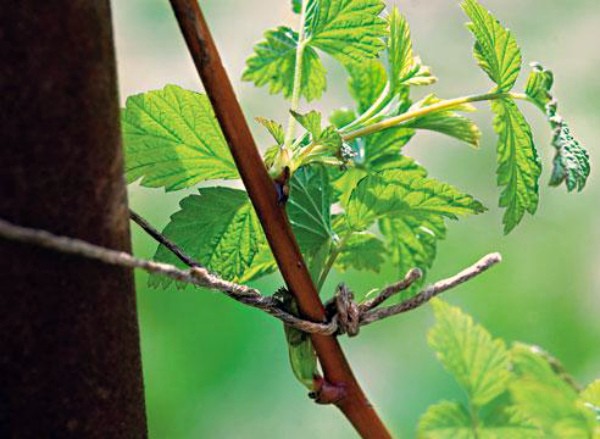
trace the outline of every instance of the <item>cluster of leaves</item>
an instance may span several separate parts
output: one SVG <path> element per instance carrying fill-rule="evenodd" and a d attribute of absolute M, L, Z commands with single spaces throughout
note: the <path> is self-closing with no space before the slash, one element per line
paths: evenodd
<path fill-rule="evenodd" d="M 447 371 L 451 373 L 465 393 L 466 403 L 451 401 L 442 401 L 430 407 L 420 420 L 418 430 L 418 437 L 435 439 L 476 438 L 592 438 L 600 436 L 600 380 L 595 381 L 583 390 L 577 386 L 558 361 L 537 347 L 516 342 L 509 348 L 502 339 L 494 339 L 486 329 L 474 323 L 471 317 L 456 308 L 438 299 L 432 301 L 437 323 L 429 332 L 428 341 Z"/>
<path fill-rule="evenodd" d="M 391 259 L 401 275 L 414 266 L 427 270 L 434 260 L 438 241 L 446 235 L 446 220 L 484 212 L 483 204 L 452 186 L 429 177 L 422 166 L 402 153 L 403 146 L 421 129 L 437 131 L 477 147 L 481 134 L 475 123 L 460 113 L 474 111 L 471 101 L 490 99 L 496 116 L 494 125 L 498 135 L 498 184 L 503 187 L 499 203 L 506 208 L 504 223 L 507 232 L 516 226 L 526 211 L 534 213 L 538 203 L 538 182 L 541 168 L 528 124 L 514 101 L 517 95 L 511 93 L 521 67 L 521 54 L 512 34 L 475 0 L 463 0 L 463 8 L 472 21 L 468 26 L 475 36 L 475 58 L 496 85 L 491 92 L 472 98 L 442 100 L 432 94 L 414 103 L 409 96 L 412 87 L 430 85 L 437 79 L 413 52 L 409 24 L 396 8 L 383 17 L 384 4 L 379 0 L 309 0 L 292 2 L 294 10 L 302 15 L 299 31 L 283 26 L 267 32 L 248 61 L 243 78 L 297 102 L 301 96 L 310 101 L 321 97 L 326 88 L 326 73 L 320 58 L 322 52 L 341 62 L 348 72 L 350 92 L 356 103 L 355 110 L 339 109 L 330 114 L 328 125 L 317 110 L 302 114 L 292 110 L 292 118 L 306 131 L 288 141 L 283 125 L 265 118 L 256 118 L 272 135 L 276 144 L 265 152 L 265 164 L 275 176 L 287 165 L 291 173 L 288 213 L 299 243 L 320 288 L 330 268 L 378 271 L 386 259 Z M 128 99 L 122 116 L 128 181 L 141 180 L 142 186 L 179 190 L 212 180 L 237 180 L 238 174 L 206 95 L 171 85 L 162 89 L 133 96 Z M 231 280 L 247 282 L 277 269 L 245 191 L 226 187 L 210 187 L 184 198 L 163 233 L 210 269 Z M 569 190 L 583 187 L 590 170 L 587 153 L 570 134 L 569 128 L 556 111 L 556 100 L 551 96 L 552 74 L 537 66 L 530 75 L 525 96 L 545 111 L 555 132 L 556 154 L 551 184 L 565 182 Z M 158 247 L 155 259 L 176 264 L 181 263 L 163 247 Z M 150 283 L 166 287 L 168 280 L 153 278 Z"/>

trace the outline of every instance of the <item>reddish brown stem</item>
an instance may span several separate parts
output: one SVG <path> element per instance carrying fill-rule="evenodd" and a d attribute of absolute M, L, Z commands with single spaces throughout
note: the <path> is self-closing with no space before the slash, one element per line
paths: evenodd
<path fill-rule="evenodd" d="M 264 230 L 270 246 L 286 284 L 296 297 L 302 316 L 316 322 L 326 322 L 325 310 L 310 276 L 288 221 L 284 208 L 278 206 L 275 186 L 268 174 L 242 111 L 200 8 L 196 0 L 170 0 L 180 27 L 230 149 L 241 176 Z M 342 411 L 363 438 L 391 438 L 390 434 L 361 389 L 335 336 L 312 334 L 311 338 L 327 381 L 346 390 L 345 397 L 336 400 L 335 404 Z"/>

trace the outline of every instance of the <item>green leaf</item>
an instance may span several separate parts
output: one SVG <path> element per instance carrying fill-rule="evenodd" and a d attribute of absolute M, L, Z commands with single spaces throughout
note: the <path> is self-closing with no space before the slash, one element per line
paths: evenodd
<path fill-rule="evenodd" d="M 387 249 L 399 276 L 404 276 L 411 268 L 420 268 L 425 275 L 436 257 L 438 241 L 446 238 L 446 225 L 443 217 L 438 215 L 430 215 L 425 218 L 406 216 L 391 218 L 384 218 L 379 221 L 379 229 L 386 241 Z M 414 287 L 401 294 L 401 299 L 413 296 L 423 282 L 426 276 L 422 280 L 414 284 Z"/>
<path fill-rule="evenodd" d="M 467 104 L 450 111 L 439 111 L 421 116 L 406 125 L 415 129 L 424 129 L 438 132 L 450 136 L 467 143 L 478 148 L 481 136 L 481 132 L 475 123 L 471 120 L 457 113 L 456 111 L 475 111 L 474 107 L 468 105 Z M 429 95 L 421 101 L 413 106 L 412 109 L 417 109 L 430 106 L 442 101 L 434 95 Z"/>
<path fill-rule="evenodd" d="M 490 413 L 480 421 L 481 425 L 477 432 L 480 439 L 499 439 L 503 438 L 518 439 L 541 439 L 544 437 L 540 429 L 524 416 L 513 406 L 501 406 Z"/>
<path fill-rule="evenodd" d="M 322 117 L 321 113 L 315 110 L 313 110 L 305 114 L 302 114 L 295 111 L 290 111 L 291 115 L 298 121 L 298 123 L 310 133 L 312 137 L 317 139 L 321 136 L 322 130 Z"/>
<path fill-rule="evenodd" d="M 375 103 L 386 87 L 387 81 L 387 75 L 384 65 L 378 60 L 365 60 L 360 62 L 351 63 L 346 66 L 349 74 L 348 84 L 350 93 L 352 97 L 356 102 L 358 111 L 361 115 Z"/>
<path fill-rule="evenodd" d="M 364 139 L 359 139 L 358 142 L 360 151 L 358 155 L 359 163 L 367 169 L 373 171 L 377 171 L 395 168 L 401 168 L 406 169 L 408 159 L 414 164 L 410 167 L 416 166 L 424 171 L 425 170 L 407 157 L 400 154 L 402 149 L 412 138 L 415 132 L 413 128 L 407 127 L 394 127 L 368 136 Z"/>
<path fill-rule="evenodd" d="M 346 213 L 348 223 L 351 229 L 358 231 L 365 230 L 378 219 L 387 216 L 412 216 L 436 214 L 449 218 L 455 219 L 459 216 L 480 213 L 485 210 L 482 204 L 468 195 L 463 194 L 450 185 L 433 179 L 420 176 L 420 171 L 409 173 L 399 169 L 392 169 L 369 175 L 361 180 L 354 190 L 349 200 Z"/>
<path fill-rule="evenodd" d="M 385 260 L 385 249 L 384 244 L 375 234 L 368 232 L 362 232 L 358 233 L 353 233 L 342 248 L 338 257 L 335 262 L 335 268 L 342 272 L 352 269 L 359 270 L 368 270 L 378 273 Z"/>
<path fill-rule="evenodd" d="M 122 113 L 122 125 L 125 153 L 125 169 L 128 182 L 132 182 L 142 178 L 141 185 L 148 187 L 164 187 L 167 191 L 176 190 L 192 186 L 202 181 L 217 179 L 238 179 L 238 173 L 209 101 L 205 95 L 186 90 L 174 85 L 168 85 L 163 89 L 130 96 Z"/>
<path fill-rule="evenodd" d="M 300 168 L 293 176 L 290 183 L 290 197 L 287 204 L 288 215 L 295 235 L 304 256 L 310 259 L 324 246 L 328 246 L 332 241 L 334 234 L 331 223 L 330 207 L 331 203 L 331 192 L 327 173 L 325 167 L 317 165 L 313 166 Z"/>
<path fill-rule="evenodd" d="M 420 59 L 413 54 L 412 44 L 409 25 L 406 19 L 399 11 L 397 7 L 394 7 L 388 18 L 390 30 L 387 45 L 389 68 L 389 77 L 392 90 L 398 90 L 399 87 L 411 85 L 430 85 L 438 79 L 433 76 L 429 67 L 423 66 Z"/>
<path fill-rule="evenodd" d="M 275 94 L 282 92 L 285 98 L 291 98 L 293 93 L 294 73 L 296 62 L 296 51 L 298 44 L 298 34 L 288 27 L 283 26 L 265 32 L 265 39 L 257 44 L 254 48 L 254 54 L 249 57 L 246 62 L 246 68 L 241 79 L 255 83 L 258 87 L 268 84 L 270 93 Z M 306 46 L 303 53 L 302 64 L 301 94 L 309 101 L 319 99 L 326 88 L 326 71 L 319 57 L 313 48 Z"/>
<path fill-rule="evenodd" d="M 432 303 L 436 319 L 436 324 L 428 333 L 428 343 L 436 352 L 438 358 L 466 392 L 471 404 L 479 407 L 489 402 L 505 391 L 510 378 L 509 363 L 509 354 L 503 341 L 499 339 L 493 339 L 487 330 L 481 326 L 475 324 L 470 316 L 464 313 L 458 308 L 449 305 L 436 298 Z"/>
<path fill-rule="evenodd" d="M 600 379 L 597 379 L 589 385 L 581 394 L 581 398 L 586 402 L 592 405 L 596 408 L 596 411 L 600 411 Z"/>
<path fill-rule="evenodd" d="M 503 218 L 504 230 L 507 234 L 520 222 L 526 212 L 535 214 L 539 200 L 539 179 L 541 172 L 541 166 L 533 140 L 530 127 L 523 115 L 512 100 L 508 99 L 491 101 L 492 109 L 496 115 L 494 122 L 494 128 L 499 137 L 497 152 L 498 167 L 497 172 L 497 182 L 499 186 L 504 187 L 500 199 L 500 206 L 507 209 Z"/>
<path fill-rule="evenodd" d="M 417 438 L 422 439 L 477 439 L 478 437 L 473 430 L 471 417 L 467 409 L 461 404 L 449 401 L 442 401 L 429 407 L 426 412 L 419 421 Z"/>
<path fill-rule="evenodd" d="M 332 165 L 341 165 L 348 159 L 347 152 L 350 153 L 345 146 L 341 136 L 335 127 L 329 126 L 323 129 L 321 125 L 322 121 L 321 113 L 313 110 L 305 114 L 301 114 L 291 110 L 292 115 L 311 135 L 310 142 L 305 145 L 301 145 L 294 150 L 293 166 L 293 170 L 312 163 L 320 163 Z"/>
<path fill-rule="evenodd" d="M 386 22 L 379 15 L 384 8 L 384 3 L 380 0 L 312 0 L 308 6 L 306 29 L 307 37 L 310 46 L 316 47 L 335 57 L 343 64 L 357 62 L 376 57 L 384 47 L 382 39 L 386 33 Z"/>
<path fill-rule="evenodd" d="M 266 243 L 260 224 L 248 197 L 244 191 L 223 187 L 201 188 L 198 195 L 191 195 L 183 199 L 180 203 L 181 210 L 173 214 L 162 234 L 177 244 L 186 253 L 212 271 L 229 280 L 236 281 L 243 278 L 249 280 L 247 274 L 259 251 Z M 155 260 L 183 267 L 182 263 L 167 249 L 161 244 L 154 255 Z M 155 287 L 167 287 L 173 281 L 162 276 L 151 276 L 149 284 Z"/>
<path fill-rule="evenodd" d="M 549 70 L 544 69 L 542 65 L 538 63 L 531 63 L 532 70 L 528 78 L 525 90 L 526 95 L 544 112 L 546 112 L 546 106 L 550 103 L 553 98 L 550 93 L 554 82 L 554 78 L 553 73 Z"/>
<path fill-rule="evenodd" d="M 584 188 L 590 173 L 589 154 L 573 136 L 567 123 L 558 112 L 558 103 L 551 91 L 553 83 L 553 73 L 537 63 L 532 63 L 532 71 L 527 82 L 526 95 L 545 113 L 554 132 L 552 144 L 556 150 L 550 182 L 550 186 L 559 186 L 564 182 L 569 192 L 577 188 L 579 192 Z"/>
<path fill-rule="evenodd" d="M 258 122 L 266 128 L 279 146 L 283 145 L 285 138 L 285 131 L 283 127 L 280 123 L 261 117 L 257 117 L 256 120 Z"/>
<path fill-rule="evenodd" d="M 544 437 L 571 438 L 585 438 L 592 437 L 595 426 L 595 418 L 593 412 L 579 402 L 578 394 L 571 386 L 552 370 L 544 355 L 540 355 L 538 348 L 521 344 L 516 344 L 511 351 L 514 370 L 517 377 L 510 386 L 511 395 L 517 410 L 528 418 L 543 431 Z"/>
<path fill-rule="evenodd" d="M 474 35 L 476 40 L 474 55 L 480 66 L 497 85 L 498 90 L 507 92 L 512 89 L 518 77 L 521 67 L 522 59 L 520 50 L 512 33 L 501 25 L 495 17 L 475 0 L 463 0 L 462 7 L 472 21 L 467 26 Z"/>

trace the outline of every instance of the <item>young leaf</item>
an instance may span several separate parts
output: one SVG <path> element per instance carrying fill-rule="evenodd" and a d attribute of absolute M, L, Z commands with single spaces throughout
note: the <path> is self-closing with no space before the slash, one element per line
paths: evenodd
<path fill-rule="evenodd" d="M 346 217 L 350 228 L 357 231 L 365 230 L 378 219 L 387 216 L 415 216 L 436 214 L 455 219 L 459 216 L 480 213 L 485 210 L 482 204 L 468 195 L 463 194 L 450 185 L 430 178 L 424 178 L 415 173 L 411 174 L 398 169 L 392 169 L 369 175 L 361 180 L 353 191 L 347 206 Z"/>
<path fill-rule="evenodd" d="M 412 44 L 409 25 L 406 19 L 399 11 L 397 7 L 394 7 L 388 18 L 390 30 L 387 45 L 389 68 L 389 74 L 391 89 L 396 90 L 403 86 L 414 85 L 430 85 L 438 79 L 434 77 L 428 67 L 422 65 L 421 60 L 413 54 Z"/>
<path fill-rule="evenodd" d="M 181 210 L 173 214 L 169 223 L 162 233 L 177 244 L 189 255 L 201 263 L 210 270 L 229 280 L 235 281 L 244 277 L 248 281 L 247 272 L 252 265 L 259 249 L 266 245 L 264 236 L 257 217 L 247 195 L 244 191 L 223 187 L 201 188 L 198 195 L 191 195 L 183 199 L 180 203 Z M 183 267 L 183 265 L 171 252 L 161 245 L 157 250 L 154 257 L 155 260 Z M 167 287 L 172 281 L 164 276 L 151 276 L 149 285 Z"/>
<path fill-rule="evenodd" d="M 573 136 L 567 123 L 557 111 L 558 103 L 552 94 L 553 76 L 552 72 L 543 68 L 539 63 L 533 63 L 531 72 L 526 87 L 526 94 L 547 116 L 554 133 L 552 143 L 556 150 L 550 182 L 550 186 L 558 186 L 564 182 L 569 192 L 577 188 L 580 192 L 585 185 L 590 172 L 589 154 Z"/>
<path fill-rule="evenodd" d="M 302 114 L 291 110 L 291 115 L 297 120 L 299 124 L 309 132 L 313 138 L 320 138 L 322 131 L 322 117 L 321 113 L 315 110 L 313 110 L 305 114 Z"/>
<path fill-rule="evenodd" d="M 296 62 L 296 51 L 298 44 L 298 34 L 288 27 L 282 26 L 265 32 L 265 39 L 257 44 L 254 48 L 254 54 L 249 57 L 246 62 L 246 69 L 242 75 L 242 80 L 253 82 L 258 86 L 268 85 L 270 93 L 275 94 L 282 92 L 285 98 L 290 98 L 293 92 L 294 74 Z M 326 87 L 326 71 L 319 57 L 313 48 L 308 46 L 304 48 L 302 64 L 301 94 L 309 101 L 320 98 Z"/>
<path fill-rule="evenodd" d="M 316 47 L 335 57 L 343 64 L 354 62 L 360 62 L 365 59 L 374 58 L 385 47 L 381 38 L 386 35 L 386 21 L 378 16 L 384 8 L 384 3 L 380 0 L 311 0 L 308 9 L 306 28 L 308 41 L 311 46 Z"/>
<path fill-rule="evenodd" d="M 142 178 L 141 185 L 148 187 L 163 187 L 169 191 L 189 187 L 202 181 L 214 179 L 235 179 L 239 176 L 208 99 L 205 95 L 186 90 L 174 85 L 168 85 L 163 89 L 130 96 L 122 113 L 122 125 L 125 153 L 125 169 L 128 182 L 132 182 Z"/>
<path fill-rule="evenodd" d="M 301 13 L 302 1 L 303 0 L 292 0 L 292 8 L 293 12 L 297 14 Z M 305 0 L 307 1 L 309 0 Z"/>
<path fill-rule="evenodd" d="M 442 401 L 429 407 L 426 412 L 419 420 L 417 437 L 420 439 L 477 439 L 478 435 L 473 428 L 471 417 L 467 409 L 461 404 L 449 401 Z"/>
<path fill-rule="evenodd" d="M 492 109 L 496 115 L 494 122 L 494 128 L 499 137 L 497 152 L 498 167 L 497 172 L 497 185 L 504 187 L 500 199 L 500 206 L 507 208 L 503 218 L 504 228 L 505 233 L 509 233 L 521 220 L 526 211 L 533 215 L 537 209 L 539 198 L 539 179 L 541 172 L 541 165 L 534 145 L 530 127 L 523 115 L 512 100 L 508 99 L 492 100 Z"/>
<path fill-rule="evenodd" d="M 503 341 L 499 339 L 493 339 L 486 329 L 474 323 L 472 318 L 464 313 L 458 308 L 449 305 L 436 298 L 432 303 L 436 319 L 436 324 L 430 331 L 428 335 L 428 343 L 436 352 L 438 358 L 466 392 L 471 404 L 480 407 L 489 402 L 506 390 L 510 377 L 508 352 Z"/>
<path fill-rule="evenodd" d="M 303 254 L 310 259 L 324 246 L 328 246 L 332 241 L 334 234 L 332 228 L 330 211 L 331 195 L 327 172 L 323 166 L 301 167 L 293 176 L 290 183 L 290 198 L 287 204 L 287 209 L 291 224 Z"/>
<path fill-rule="evenodd" d="M 421 116 L 405 125 L 415 129 L 425 129 L 442 133 L 467 143 L 478 148 L 481 136 L 481 132 L 475 123 L 471 120 L 457 113 L 457 111 L 470 112 L 476 109 L 470 105 L 464 105 L 451 110 L 439 111 Z M 413 110 L 433 105 L 442 101 L 436 96 L 432 94 L 427 96 L 419 102 L 412 106 Z"/>
<path fill-rule="evenodd" d="M 513 406 L 507 406 L 503 405 L 490 412 L 484 418 L 480 420 L 481 426 L 478 430 L 478 437 L 482 439 L 499 439 L 503 438 L 518 439 L 543 439 L 543 432 Z"/>
<path fill-rule="evenodd" d="M 257 117 L 256 120 L 258 122 L 266 128 L 279 146 L 283 145 L 285 137 L 285 132 L 283 127 L 280 123 L 261 117 Z"/>
<path fill-rule="evenodd" d="M 384 243 L 375 235 L 369 232 L 361 232 L 352 234 L 343 247 L 338 257 L 335 262 L 335 268 L 340 271 L 346 271 L 350 269 L 361 270 L 368 270 L 378 273 L 385 260 L 385 250 Z"/>
<path fill-rule="evenodd" d="M 341 136 L 335 127 L 329 126 L 323 129 L 321 125 L 322 119 L 321 113 L 314 110 L 306 114 L 302 114 L 291 111 L 292 116 L 308 131 L 311 136 L 309 145 L 297 147 L 294 152 L 293 167 L 292 171 L 303 166 L 313 163 L 323 163 L 333 165 L 341 165 L 350 158 L 352 152 L 345 147 Z"/>
<path fill-rule="evenodd" d="M 512 33 L 501 25 L 495 17 L 475 0 L 463 0 L 462 7 L 472 21 L 467 26 L 475 36 L 476 42 L 474 49 L 474 55 L 480 66 L 496 84 L 499 91 L 510 91 L 513 87 L 520 72 L 522 60 L 520 50 Z"/>
<path fill-rule="evenodd" d="M 531 63 L 532 70 L 528 78 L 525 90 L 526 95 L 544 112 L 546 112 L 546 106 L 550 103 L 553 98 L 550 92 L 554 82 L 554 77 L 552 72 L 543 68 L 542 64 L 536 63 Z"/>
<path fill-rule="evenodd" d="M 592 437 L 595 426 L 595 417 L 593 411 L 578 402 L 578 395 L 571 385 L 558 376 L 552 369 L 543 355 L 539 354 L 537 348 L 521 344 L 516 344 L 511 351 L 515 373 L 518 378 L 511 383 L 510 390 L 515 406 L 518 411 L 529 418 L 535 425 L 542 429 L 545 437 Z"/>

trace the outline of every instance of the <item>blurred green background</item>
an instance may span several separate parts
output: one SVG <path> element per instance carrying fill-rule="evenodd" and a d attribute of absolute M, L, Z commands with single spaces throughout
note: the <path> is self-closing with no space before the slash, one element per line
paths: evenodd
<path fill-rule="evenodd" d="M 404 151 L 426 165 L 432 176 L 449 182 L 480 198 L 490 209 L 490 213 L 451 224 L 448 239 L 442 243 L 430 280 L 450 275 L 491 251 L 501 251 L 505 261 L 489 273 L 446 295 L 448 300 L 463 307 L 496 336 L 538 344 L 559 357 L 582 384 L 600 374 L 600 171 L 593 165 L 598 162 L 600 80 L 600 3 L 596 0 L 486 0 L 485 4 L 516 33 L 526 61 L 539 61 L 555 71 L 561 112 L 568 117 L 573 130 L 592 153 L 592 176 L 584 193 L 574 194 L 547 186 L 551 161 L 550 132 L 541 114 L 528 105 L 523 107 L 532 124 L 545 169 L 542 179 L 540 210 L 535 217 L 529 217 L 508 237 L 502 236 L 495 181 L 495 141 L 487 108 L 474 116 L 484 131 L 481 151 L 477 151 L 441 135 L 420 133 Z M 143 358 L 150 434 L 154 438 L 354 438 L 354 433 L 336 408 L 316 406 L 290 374 L 281 324 L 257 311 L 247 309 L 218 294 L 195 290 L 152 291 L 146 287 L 147 275 L 137 274 Z M 433 320 L 428 306 L 414 312 L 365 328 L 359 338 L 341 340 L 361 382 L 393 432 L 400 437 L 413 437 L 419 415 L 431 404 L 441 399 L 463 398 L 457 385 L 446 374 L 426 345 L 426 332 Z M 166 0 L 122 0 L 113 2 L 121 98 L 172 83 L 196 90 L 202 89 Z M 472 38 L 464 28 L 465 19 L 456 0 L 390 1 L 399 6 L 411 23 L 416 50 L 441 80 L 430 90 L 447 98 L 485 90 L 491 85 L 471 57 Z M 205 0 L 201 2 L 247 115 L 285 120 L 286 106 L 282 99 L 238 80 L 253 46 L 267 28 L 294 21 L 287 0 Z M 130 203 L 161 229 L 177 209 L 178 200 L 195 190 L 166 193 L 131 185 Z M 321 110 L 351 104 L 340 68 L 329 62 L 329 87 Z M 395 280 L 389 266 L 380 275 L 351 272 L 343 279 L 359 291 Z M 134 227 L 135 254 L 149 258 L 156 248 L 153 242 Z M 255 284 L 268 294 L 281 284 L 277 275 Z M 264 131 L 252 123 L 258 141 L 266 143 Z M 330 282 L 331 287 L 342 278 L 336 275 Z"/>

